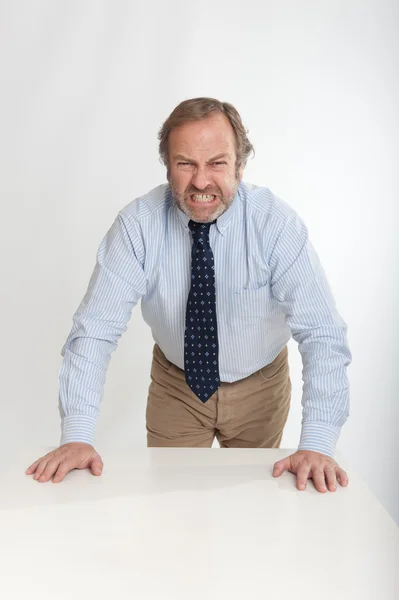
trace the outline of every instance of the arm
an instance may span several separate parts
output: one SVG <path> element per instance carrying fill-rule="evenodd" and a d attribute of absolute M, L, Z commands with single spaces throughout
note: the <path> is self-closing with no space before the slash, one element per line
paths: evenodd
<path fill-rule="evenodd" d="M 304 383 L 302 400 L 303 412 L 301 437 L 298 450 L 313 450 L 333 457 L 342 426 L 349 416 L 349 385 L 346 369 L 352 359 L 346 337 L 347 325 L 338 314 L 333 297 L 318 257 L 308 237 L 308 230 L 298 215 L 294 214 L 289 217 L 280 232 L 270 257 L 270 264 L 272 271 L 272 291 L 286 317 L 286 321 L 298 346 L 302 359 L 303 368 L 302 377 Z"/>
<path fill-rule="evenodd" d="M 63 360 L 59 374 L 59 408 L 62 432 L 61 445 L 71 442 L 85 442 L 93 445 L 96 425 L 106 377 L 106 372 L 112 353 L 116 348 L 120 337 L 126 330 L 133 308 L 146 290 L 146 280 L 142 264 L 144 260 L 144 251 L 139 233 L 134 222 L 120 211 L 117 217 L 101 243 L 97 253 L 97 261 L 85 295 L 73 317 L 73 327 L 61 351 Z"/>

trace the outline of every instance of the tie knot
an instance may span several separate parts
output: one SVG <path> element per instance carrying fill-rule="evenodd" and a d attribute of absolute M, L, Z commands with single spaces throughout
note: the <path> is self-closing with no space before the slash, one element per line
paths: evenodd
<path fill-rule="evenodd" d="M 206 223 L 200 223 L 190 220 L 188 226 L 192 232 L 194 241 L 198 242 L 199 241 L 203 241 L 208 239 L 209 233 L 210 228 L 211 224 L 216 223 L 216 220 Z"/>

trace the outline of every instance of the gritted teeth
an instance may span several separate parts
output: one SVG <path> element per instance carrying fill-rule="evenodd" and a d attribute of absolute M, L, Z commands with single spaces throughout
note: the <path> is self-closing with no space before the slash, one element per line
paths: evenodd
<path fill-rule="evenodd" d="M 193 200 L 197 202 L 210 202 L 214 200 L 216 196 L 215 195 L 205 194 L 192 194 L 190 195 Z"/>

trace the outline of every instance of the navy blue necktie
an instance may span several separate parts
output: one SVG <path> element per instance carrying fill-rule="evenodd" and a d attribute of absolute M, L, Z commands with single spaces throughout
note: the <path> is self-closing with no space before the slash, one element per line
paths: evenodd
<path fill-rule="evenodd" d="M 213 254 L 209 242 L 209 231 L 211 223 L 198 223 L 190 220 L 188 224 L 193 236 L 191 268 L 191 287 L 188 297 L 186 313 L 185 344 L 184 358 L 185 362 L 185 378 L 188 385 L 199 399 L 204 403 L 213 395 L 220 385 L 218 361 L 218 345 L 216 311 L 214 264 Z"/>

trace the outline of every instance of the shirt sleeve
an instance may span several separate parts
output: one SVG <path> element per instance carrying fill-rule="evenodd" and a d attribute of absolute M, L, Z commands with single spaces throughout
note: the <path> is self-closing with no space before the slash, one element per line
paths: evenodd
<path fill-rule="evenodd" d="M 106 377 L 106 373 L 112 352 L 116 349 L 119 339 L 126 330 L 133 308 L 146 291 L 146 279 L 144 271 L 144 249 L 138 227 L 133 219 L 129 219 L 121 210 L 101 243 L 97 252 L 95 268 L 90 279 L 86 293 L 73 317 L 72 329 L 61 351 L 63 359 L 59 374 L 59 409 L 61 420 L 61 440 L 60 445 L 75 441 L 84 442 L 94 445 L 95 430 Z"/>
<path fill-rule="evenodd" d="M 302 429 L 298 450 L 312 450 L 333 457 L 342 426 L 349 416 L 349 385 L 346 368 L 351 362 L 352 358 L 347 341 L 347 325 L 338 313 L 333 296 L 318 257 L 309 239 L 307 228 L 296 213 L 289 217 L 280 232 L 270 256 L 270 265 L 272 272 L 272 291 L 286 317 L 286 321 L 298 346 L 302 359 L 303 368 L 302 373 L 303 386 L 302 404 L 303 408 Z"/>

